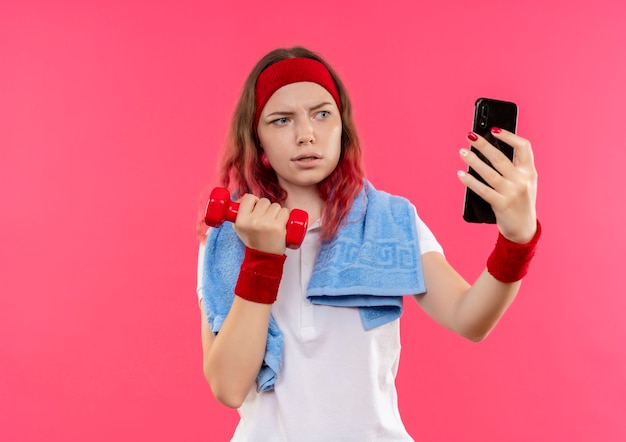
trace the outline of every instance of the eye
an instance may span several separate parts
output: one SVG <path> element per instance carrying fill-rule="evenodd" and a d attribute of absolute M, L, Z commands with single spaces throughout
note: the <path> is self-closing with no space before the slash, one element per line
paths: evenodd
<path fill-rule="evenodd" d="M 317 117 L 321 119 L 325 119 L 329 117 L 330 116 L 330 112 L 326 110 L 322 110 L 324 111 L 320 111 L 317 113 Z"/>
<path fill-rule="evenodd" d="M 280 126 L 284 125 L 288 123 L 288 118 L 284 117 L 283 117 L 272 121 L 272 124 Z"/>

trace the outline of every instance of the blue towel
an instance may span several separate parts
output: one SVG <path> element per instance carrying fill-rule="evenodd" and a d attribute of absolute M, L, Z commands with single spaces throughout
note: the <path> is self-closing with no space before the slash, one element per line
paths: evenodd
<path fill-rule="evenodd" d="M 364 329 L 368 330 L 399 318 L 402 313 L 402 296 L 425 292 L 414 209 L 408 200 L 375 190 L 368 182 L 355 199 L 347 216 L 347 222 L 342 226 L 333 240 L 322 244 L 307 290 L 307 296 L 314 304 L 358 307 Z M 218 333 L 234 299 L 234 289 L 245 249 L 229 222 L 211 230 L 207 239 L 203 276 L 203 303 L 213 332 Z M 257 391 L 272 390 L 282 363 L 283 336 L 274 319 L 270 317 L 265 357 L 257 379 Z"/>
<path fill-rule="evenodd" d="M 368 182 L 363 191 L 357 195 L 347 216 L 347 221 L 331 241 L 322 245 L 307 289 L 307 297 L 313 304 L 359 307 L 362 323 L 366 330 L 382 325 L 400 317 L 402 313 L 402 296 L 423 293 L 425 289 L 423 277 L 415 211 L 408 200 L 375 189 Z"/>

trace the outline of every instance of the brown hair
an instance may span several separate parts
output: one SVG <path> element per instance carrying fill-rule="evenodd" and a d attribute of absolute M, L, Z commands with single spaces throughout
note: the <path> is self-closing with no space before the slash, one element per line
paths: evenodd
<path fill-rule="evenodd" d="M 334 171 L 318 185 L 320 196 L 325 202 L 322 212 L 322 240 L 326 241 L 332 239 L 348 211 L 354 198 L 363 187 L 365 175 L 362 160 L 362 154 L 352 115 L 351 104 L 344 85 L 331 67 L 317 54 L 302 47 L 275 49 L 263 57 L 252 70 L 247 79 L 232 118 L 228 142 L 218 169 L 220 184 L 232 190 L 237 198 L 248 192 L 281 204 L 286 198 L 286 191 L 280 187 L 276 174 L 273 170 L 262 165 L 260 158 L 262 152 L 254 129 L 255 105 L 255 86 L 258 77 L 264 69 L 277 62 L 288 58 L 301 57 L 314 59 L 324 64 L 329 71 L 337 88 L 341 104 L 342 131 L 340 160 Z"/>

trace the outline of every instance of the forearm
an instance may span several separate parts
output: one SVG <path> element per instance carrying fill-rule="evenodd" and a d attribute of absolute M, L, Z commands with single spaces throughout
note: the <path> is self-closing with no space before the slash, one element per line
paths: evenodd
<path fill-rule="evenodd" d="M 485 269 L 470 288 L 458 300 L 454 313 L 455 332 L 473 341 L 479 341 L 485 338 L 498 322 L 506 310 L 511 304 L 515 298 L 521 285 L 521 280 L 513 283 L 504 283 L 497 280 Z"/>
<path fill-rule="evenodd" d="M 479 340 L 485 337 L 496 324 L 513 300 L 519 290 L 522 279 L 525 275 L 535 251 L 537 243 L 541 235 L 541 226 L 535 219 L 530 239 L 525 238 L 528 242 L 519 243 L 513 242 L 500 234 L 494 248 L 487 261 L 487 267 L 472 286 L 459 301 L 455 312 L 460 333 L 472 340 Z"/>
<path fill-rule="evenodd" d="M 234 288 L 235 295 L 232 306 L 218 333 L 204 349 L 204 372 L 214 394 L 218 400 L 228 406 L 235 408 L 240 406 L 254 383 L 262 364 L 265 353 L 271 308 L 276 299 L 282 275 L 286 255 L 268 253 L 246 247 L 237 282 Z"/>
<path fill-rule="evenodd" d="M 239 407 L 254 384 L 262 363 L 265 353 L 271 304 L 264 304 L 248 301 L 236 296 L 231 308 L 218 334 L 212 339 L 212 343 L 205 353 L 203 365 L 205 375 L 214 395 L 221 403 L 234 408 Z"/>
<path fill-rule="evenodd" d="M 440 253 L 432 252 L 422 256 L 422 261 L 427 292 L 415 297 L 426 313 L 439 323 L 452 331 L 472 341 L 479 341 L 485 338 L 494 327 L 515 298 L 521 286 L 521 280 L 511 283 L 505 283 L 498 281 L 486 268 L 471 285 L 459 274 L 455 271 Z"/>

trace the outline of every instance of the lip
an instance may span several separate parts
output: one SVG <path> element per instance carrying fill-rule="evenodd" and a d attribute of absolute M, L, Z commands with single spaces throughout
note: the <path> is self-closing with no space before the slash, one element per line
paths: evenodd
<path fill-rule="evenodd" d="M 316 167 L 322 160 L 322 155 L 312 152 L 303 153 L 292 159 L 292 162 L 298 167 L 302 169 L 308 169 Z"/>
<path fill-rule="evenodd" d="M 318 153 L 314 152 L 306 152 L 300 154 L 292 159 L 292 161 L 296 162 L 305 161 L 309 161 L 318 160 L 322 158 L 322 155 Z"/>

